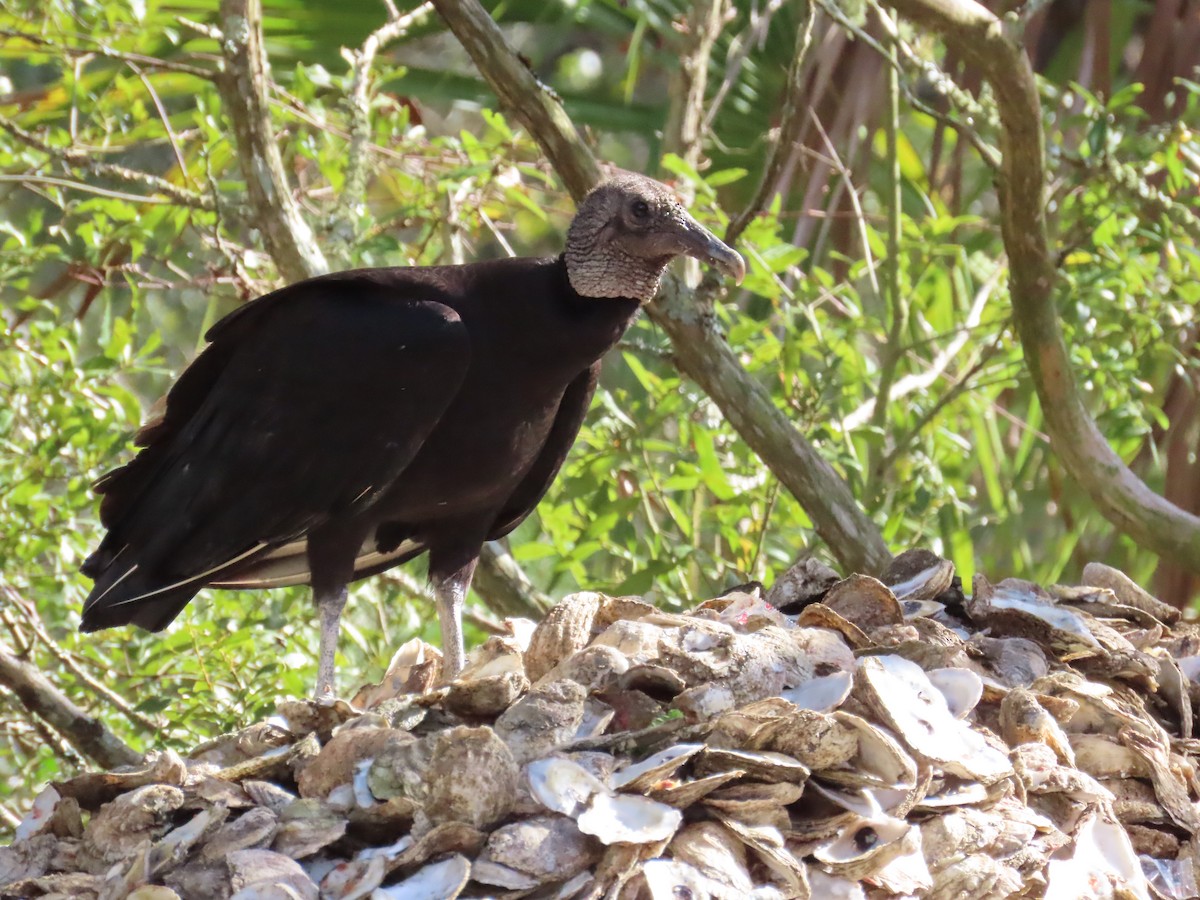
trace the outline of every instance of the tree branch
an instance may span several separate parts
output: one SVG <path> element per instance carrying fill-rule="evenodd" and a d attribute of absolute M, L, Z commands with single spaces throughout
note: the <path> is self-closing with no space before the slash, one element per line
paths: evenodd
<path fill-rule="evenodd" d="M 47 680 L 37 668 L 13 655 L 7 646 L 0 645 L 0 684 L 14 693 L 23 706 L 48 725 L 82 755 L 104 769 L 137 764 L 143 756 L 119 739 L 99 720 L 78 707 Z"/>
<path fill-rule="evenodd" d="M 267 87 L 269 83 L 268 66 L 262 39 L 262 0 L 222 0 L 220 6 L 221 46 L 225 59 L 225 70 L 217 79 L 217 85 L 234 130 L 235 144 L 257 227 L 261 230 L 266 247 L 284 278 L 292 282 L 327 272 L 328 265 L 291 191 L 270 119 Z"/>
<path fill-rule="evenodd" d="M 580 199 L 601 179 L 599 166 L 555 96 L 536 79 L 526 64 L 507 42 L 498 25 L 476 0 L 432 0 L 434 6 L 490 84 L 504 107 L 534 136 L 573 197 Z"/>
<path fill-rule="evenodd" d="M 670 336 L 678 368 L 709 395 L 739 434 L 805 508 L 818 534 L 846 569 L 864 572 L 880 572 L 892 558 L 879 530 L 856 503 L 846 483 L 772 402 L 767 390 L 744 370 L 716 325 L 715 316 L 675 277 L 668 277 L 647 314 Z M 557 102 L 553 104 L 554 115 L 546 113 L 547 94 L 508 44 L 500 30 L 476 0 L 433 0 L 438 12 L 450 26 L 506 108 L 538 142 L 574 198 L 579 201 L 599 180 L 599 167 Z"/>
<path fill-rule="evenodd" d="M 12 585 L 0 578 L 0 593 L 4 594 L 14 609 L 20 611 L 21 621 L 31 629 L 33 633 L 57 661 L 69 671 L 90 690 L 123 714 L 132 724 L 149 734 L 161 732 L 165 723 L 155 721 L 137 711 L 120 696 L 83 669 L 72 656 L 51 637 L 34 604 L 21 595 Z"/>
<path fill-rule="evenodd" d="M 886 0 L 887 4 L 918 25 L 935 30 L 969 63 L 976 66 L 993 88 L 1001 124 L 999 194 L 1002 236 L 1010 262 L 1010 287 L 1014 321 L 1056 454 L 1109 521 L 1139 544 L 1194 571 L 1200 571 L 1200 517 L 1185 512 L 1150 490 L 1110 447 L 1086 409 L 1073 375 L 1054 302 L 1057 274 L 1047 234 L 1044 197 L 1044 140 L 1036 79 L 1024 50 L 1004 34 L 1002 24 L 988 9 L 970 0 Z"/>
<path fill-rule="evenodd" d="M 499 541 L 488 541 L 481 550 L 480 563 L 473 586 L 479 595 L 487 597 L 489 608 L 501 616 L 515 616 L 540 619 L 554 603 L 550 598 L 535 588 L 517 562 Z"/>

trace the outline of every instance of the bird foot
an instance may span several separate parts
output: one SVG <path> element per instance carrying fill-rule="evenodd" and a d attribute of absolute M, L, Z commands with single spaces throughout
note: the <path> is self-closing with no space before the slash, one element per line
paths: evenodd
<path fill-rule="evenodd" d="M 316 705 L 324 707 L 331 707 L 337 703 L 338 697 L 332 685 L 322 685 L 318 684 L 314 692 L 313 701 Z"/>

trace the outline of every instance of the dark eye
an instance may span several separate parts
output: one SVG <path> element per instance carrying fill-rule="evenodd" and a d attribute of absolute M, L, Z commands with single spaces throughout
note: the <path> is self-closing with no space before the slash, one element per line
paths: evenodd
<path fill-rule="evenodd" d="M 634 216 L 638 218 L 645 218 L 649 216 L 650 212 L 649 205 L 643 200 L 637 200 L 632 205 L 631 209 Z"/>

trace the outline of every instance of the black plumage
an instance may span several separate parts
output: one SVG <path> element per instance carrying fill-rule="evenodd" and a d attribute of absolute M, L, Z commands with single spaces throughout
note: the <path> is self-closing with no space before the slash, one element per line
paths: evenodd
<path fill-rule="evenodd" d="M 347 584 L 427 552 L 450 674 L 462 666 L 461 606 L 483 542 L 508 534 L 531 512 L 550 486 L 581 426 L 598 377 L 601 357 L 618 341 L 672 258 L 685 253 L 711 262 L 741 280 L 742 259 L 691 219 L 665 186 L 627 173 L 593 190 L 574 217 L 565 252 L 557 257 L 508 259 L 456 266 L 356 270 L 309 279 L 259 298 L 226 317 L 208 332 L 209 344 L 170 389 L 162 415 L 138 432 L 139 455 L 97 482 L 106 537 L 82 568 L 96 582 L 83 608 L 82 631 L 133 623 L 153 631 L 165 628 L 202 587 L 265 587 L 311 583 L 323 621 L 318 693 L 331 691 L 338 624 Z"/>

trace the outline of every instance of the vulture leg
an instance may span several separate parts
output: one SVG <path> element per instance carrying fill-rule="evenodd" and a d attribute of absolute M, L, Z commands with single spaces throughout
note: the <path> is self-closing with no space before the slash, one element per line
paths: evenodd
<path fill-rule="evenodd" d="M 320 633 L 318 673 L 315 695 L 317 701 L 336 698 L 335 683 L 335 660 L 340 629 L 340 618 L 347 599 L 347 590 L 343 587 L 339 589 L 323 591 L 315 594 L 315 600 L 320 616 Z"/>
<path fill-rule="evenodd" d="M 479 549 L 475 548 L 467 559 L 461 554 L 442 555 L 431 552 L 429 576 L 433 586 L 441 633 L 443 656 L 443 681 L 448 683 L 454 679 L 465 665 L 465 649 L 462 622 L 462 614 L 465 598 L 470 585 L 477 562 Z"/>
<path fill-rule="evenodd" d="M 330 701 L 336 698 L 335 685 L 335 660 L 340 628 L 340 619 L 347 600 L 346 585 L 353 579 L 355 558 L 367 531 L 367 526 L 349 527 L 343 522 L 334 520 L 314 530 L 307 536 L 307 548 L 314 602 L 318 608 L 320 623 L 318 674 L 315 696 L 317 700 Z"/>

